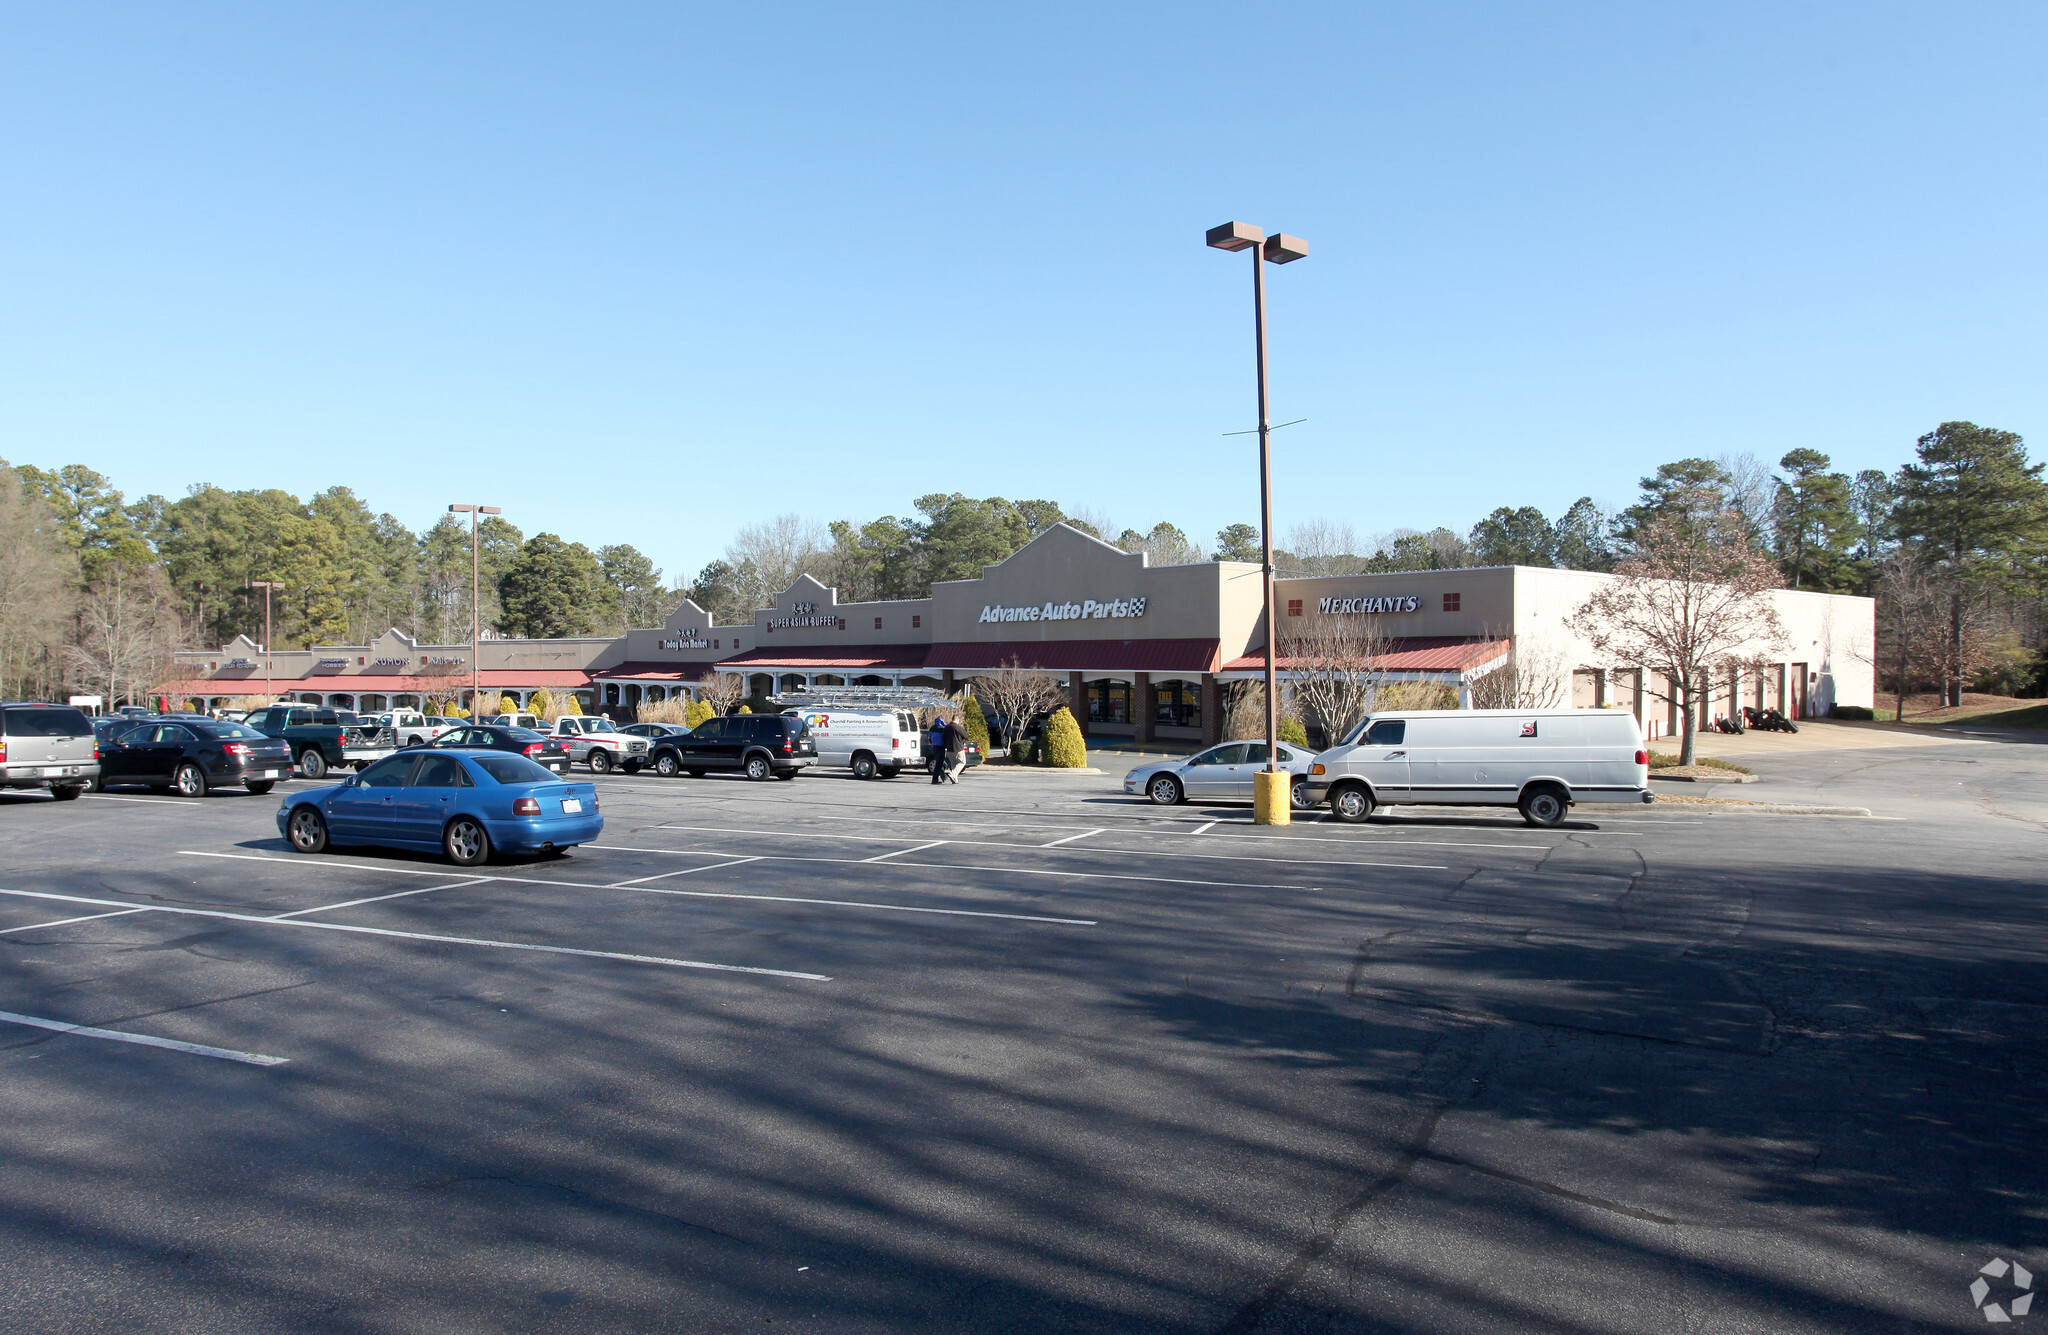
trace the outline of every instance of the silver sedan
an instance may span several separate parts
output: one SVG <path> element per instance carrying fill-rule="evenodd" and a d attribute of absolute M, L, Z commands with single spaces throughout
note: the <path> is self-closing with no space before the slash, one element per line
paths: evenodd
<path fill-rule="evenodd" d="M 1227 742 L 1187 757 L 1157 761 L 1133 769 L 1125 776 L 1124 789 L 1128 794 L 1144 796 L 1156 804 L 1171 805 L 1185 801 L 1253 801 L 1254 775 L 1266 767 L 1267 754 L 1265 742 Z M 1315 753 L 1290 743 L 1280 743 L 1280 766 L 1293 775 L 1292 802 L 1297 809 L 1311 806 L 1305 780 Z"/>

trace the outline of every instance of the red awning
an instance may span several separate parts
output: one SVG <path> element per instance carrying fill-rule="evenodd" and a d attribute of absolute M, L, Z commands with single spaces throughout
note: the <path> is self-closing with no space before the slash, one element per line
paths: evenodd
<path fill-rule="evenodd" d="M 1510 652 L 1509 640 L 1477 640 L 1455 637 L 1408 637 L 1390 640 L 1388 651 L 1369 660 L 1372 666 L 1382 671 L 1405 672 L 1449 672 L 1470 670 L 1500 658 Z M 1233 659 L 1222 670 L 1232 672 L 1263 671 L 1266 657 L 1262 651 Z M 1275 663 L 1279 671 L 1292 670 L 1299 661 L 1283 654 Z"/>
<path fill-rule="evenodd" d="M 293 691 L 316 691 L 324 693 L 420 694 L 438 696 L 470 688 L 471 676 L 466 672 L 439 675 L 383 675 L 331 673 L 292 677 L 281 675 L 267 680 L 261 675 L 193 679 L 166 688 L 187 695 L 231 696 L 261 694 L 267 687 L 274 693 Z M 486 669 L 479 674 L 481 688 L 580 688 L 589 686 L 592 677 L 587 671 L 566 669 L 515 670 Z"/>
<path fill-rule="evenodd" d="M 773 649 L 759 648 L 720 660 L 717 666 L 723 668 L 777 668 L 863 672 L 919 669 L 925 666 L 929 646 L 918 644 L 899 645 L 797 646 Z"/>
<path fill-rule="evenodd" d="M 655 683 L 675 683 L 703 681 L 712 675 L 713 665 L 709 663 L 684 664 L 655 662 L 627 662 L 612 668 L 593 669 L 589 675 L 595 680 Z"/>
<path fill-rule="evenodd" d="M 996 641 L 935 643 L 925 660 L 930 666 L 958 671 L 988 671 L 1014 664 L 1027 669 L 1066 672 L 1108 671 L 1160 673 L 1209 673 L 1217 671 L 1221 643 L 1215 638 L 1201 639 Z"/>

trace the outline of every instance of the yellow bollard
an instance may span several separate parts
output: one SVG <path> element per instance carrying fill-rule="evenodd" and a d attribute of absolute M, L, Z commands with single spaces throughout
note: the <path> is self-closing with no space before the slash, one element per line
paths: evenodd
<path fill-rule="evenodd" d="M 1291 823 L 1291 788 L 1294 775 L 1285 771 L 1274 772 L 1261 770 L 1255 773 L 1254 802 L 1254 824 L 1267 825 L 1287 825 Z"/>

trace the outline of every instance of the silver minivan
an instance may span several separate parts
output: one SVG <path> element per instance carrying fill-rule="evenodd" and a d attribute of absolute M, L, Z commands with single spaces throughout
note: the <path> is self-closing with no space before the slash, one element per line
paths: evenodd
<path fill-rule="evenodd" d="M 75 799 L 96 783 L 100 774 L 98 744 L 89 718 L 76 706 L 29 702 L 10 702 L 0 706 L 0 771 L 5 787 L 12 789 L 47 789 L 59 800 Z"/>
<path fill-rule="evenodd" d="M 1312 802 L 1328 801 L 1338 821 L 1364 822 L 1376 807 L 1404 804 L 1517 806 L 1528 824 L 1556 826 L 1574 803 L 1648 803 L 1648 755 L 1636 719 L 1626 711 L 1602 709 L 1395 711 L 1370 714 L 1336 747 L 1318 756 L 1307 781 Z"/>

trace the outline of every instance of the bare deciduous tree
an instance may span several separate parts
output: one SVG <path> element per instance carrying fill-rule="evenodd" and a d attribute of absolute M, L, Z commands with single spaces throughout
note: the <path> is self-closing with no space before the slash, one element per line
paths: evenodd
<path fill-rule="evenodd" d="M 1918 544 L 1901 544 L 1880 562 L 1876 581 L 1877 643 L 1872 654 L 1878 674 L 1892 673 L 1897 719 L 1903 722 L 1906 698 L 1920 681 L 1932 685 L 1969 681 L 1991 662 L 1996 653 L 1991 633 L 1993 620 L 1983 589 L 1957 588 L 1958 578 L 1932 561 Z"/>
<path fill-rule="evenodd" d="M 1353 526 L 1347 522 L 1313 519 L 1289 526 L 1284 546 L 1293 567 L 1315 577 L 1358 573 L 1365 568 L 1366 558 L 1359 553 L 1359 541 Z"/>
<path fill-rule="evenodd" d="M 748 608 L 772 605 L 774 597 L 788 588 L 800 574 L 815 566 L 822 569 L 833 548 L 832 539 L 824 524 L 790 512 L 760 523 L 741 527 L 726 549 L 724 560 L 736 572 L 745 572 L 747 587 L 738 590 Z"/>
<path fill-rule="evenodd" d="M 40 499 L 24 491 L 14 471 L 0 464 L 0 691 L 11 697 L 48 695 L 54 685 L 49 668 L 73 621 L 78 599 L 78 563 L 62 542 L 56 517 Z"/>
<path fill-rule="evenodd" d="M 972 678 L 973 694 L 986 705 L 985 713 L 996 715 L 988 720 L 993 728 L 1000 725 L 1006 747 L 1014 741 L 1015 732 L 1036 714 L 1069 703 L 1066 692 L 1057 678 L 1041 670 L 1025 668 L 1013 657 L 1001 667 Z"/>
<path fill-rule="evenodd" d="M 1474 709 L 1539 709 L 1559 707 L 1568 703 L 1568 665 L 1564 653 L 1553 645 L 1524 636 L 1512 645 L 1508 662 L 1470 682 L 1471 704 Z"/>
<path fill-rule="evenodd" d="M 1379 690 L 1387 677 L 1386 658 L 1392 643 L 1371 615 L 1313 613 L 1280 640 L 1280 658 L 1292 686 L 1295 704 L 1306 726 L 1320 732 L 1323 746 L 1334 745 L 1375 707 Z"/>
<path fill-rule="evenodd" d="M 1767 654 L 1788 647 L 1784 628 L 1768 594 L 1783 583 L 1775 562 L 1734 527 L 1714 543 L 1699 542 L 1677 520 L 1659 518 L 1646 521 L 1635 535 L 1635 555 L 1615 568 L 1616 579 L 1602 586 L 1565 621 L 1610 667 L 1654 667 L 1669 675 L 1670 686 L 1654 690 L 1652 674 L 1645 673 L 1644 693 L 1676 703 L 1683 719 L 1680 764 L 1694 763 L 1699 704 L 1712 679 L 1734 668 L 1759 665 Z"/>
<path fill-rule="evenodd" d="M 747 690 L 746 679 L 741 673 L 713 671 L 696 687 L 699 698 L 712 705 L 722 717 L 726 714 L 745 697 Z"/>
<path fill-rule="evenodd" d="M 188 637 L 166 577 L 157 566 L 134 568 L 116 562 L 85 597 L 79 609 L 77 643 L 66 647 L 66 658 L 72 680 L 113 704 L 120 702 L 145 702 L 177 674 L 176 654 L 187 646 Z"/>

